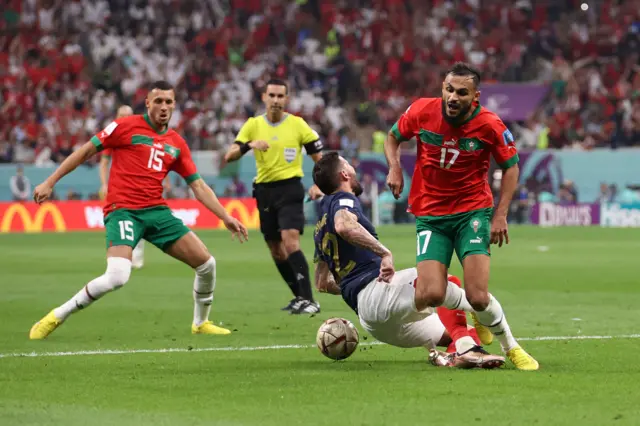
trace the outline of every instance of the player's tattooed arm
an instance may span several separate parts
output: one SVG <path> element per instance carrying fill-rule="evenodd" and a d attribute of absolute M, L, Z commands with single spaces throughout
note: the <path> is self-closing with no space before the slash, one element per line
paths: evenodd
<path fill-rule="evenodd" d="M 341 293 L 339 286 L 329 268 L 327 262 L 320 261 L 316 264 L 315 275 L 315 285 L 318 291 L 324 293 L 329 293 L 335 295 L 340 295 Z"/>
<path fill-rule="evenodd" d="M 391 252 L 370 233 L 358 222 L 357 216 L 345 209 L 342 209 L 337 211 L 334 217 L 334 224 L 336 232 L 346 241 L 354 245 L 371 251 L 381 257 L 390 256 Z"/>

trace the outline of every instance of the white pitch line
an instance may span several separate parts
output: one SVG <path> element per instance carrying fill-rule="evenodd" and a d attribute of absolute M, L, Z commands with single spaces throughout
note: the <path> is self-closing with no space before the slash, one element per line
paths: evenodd
<path fill-rule="evenodd" d="M 28 357 L 32 358 L 43 357 L 59 357 L 89 355 L 117 355 L 147 353 L 176 353 L 199 352 L 259 351 L 270 350 L 295 349 L 306 349 L 315 347 L 315 345 L 308 345 L 292 344 L 290 345 L 252 346 L 234 347 L 184 348 L 139 349 L 105 350 L 73 351 L 63 352 L 37 352 L 15 353 L 0 353 L 0 358 L 11 358 Z M 640 338 L 640 334 L 628 334 L 626 335 L 564 336 L 550 336 L 528 337 L 519 338 L 518 341 L 555 341 L 578 340 L 597 340 L 620 339 L 636 339 Z M 377 345 L 383 345 L 384 343 L 378 341 L 362 342 L 364 346 Z"/>

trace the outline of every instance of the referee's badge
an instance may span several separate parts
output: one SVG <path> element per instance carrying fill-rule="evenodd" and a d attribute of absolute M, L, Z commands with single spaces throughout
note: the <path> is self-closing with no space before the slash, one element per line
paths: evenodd
<path fill-rule="evenodd" d="M 297 153 L 297 149 L 295 148 L 284 148 L 284 157 L 286 161 L 290 163 L 294 161 L 296 159 Z"/>

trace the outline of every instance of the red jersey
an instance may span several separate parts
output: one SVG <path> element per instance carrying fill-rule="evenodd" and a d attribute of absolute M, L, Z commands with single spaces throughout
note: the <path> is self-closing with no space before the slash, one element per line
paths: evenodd
<path fill-rule="evenodd" d="M 469 119 L 459 126 L 454 126 L 445 120 L 441 98 L 421 98 L 412 104 L 394 125 L 391 131 L 398 141 L 406 141 L 415 136 L 418 140 L 417 157 L 409 198 L 409 211 L 418 216 L 440 216 L 493 207 L 493 197 L 488 181 L 488 171 L 490 164 L 490 154 L 494 157 L 501 168 L 506 169 L 516 164 L 519 160 L 512 134 L 497 115 L 478 105 Z"/>
<path fill-rule="evenodd" d="M 200 178 L 185 140 L 173 130 L 156 131 L 146 114 L 129 116 L 114 120 L 103 130 L 90 139 L 99 151 L 108 150 L 111 155 L 111 168 L 109 174 L 106 202 L 104 209 L 105 216 L 113 210 L 124 208 L 131 209 L 140 209 L 167 204 L 162 196 L 163 188 L 162 182 L 170 171 L 174 171 L 184 178 L 188 184 Z"/>

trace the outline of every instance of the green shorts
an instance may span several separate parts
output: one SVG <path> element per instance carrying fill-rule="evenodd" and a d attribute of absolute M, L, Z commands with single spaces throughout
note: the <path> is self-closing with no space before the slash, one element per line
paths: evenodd
<path fill-rule="evenodd" d="M 157 247 L 164 251 L 172 244 L 191 230 L 179 219 L 173 215 L 169 207 L 165 206 L 158 206 L 144 209 L 118 209 L 108 214 L 105 220 L 106 238 L 106 244 L 107 248 L 120 245 L 135 247 L 141 239 L 145 239 Z"/>
<path fill-rule="evenodd" d="M 426 260 L 435 260 L 449 267 L 454 249 L 460 262 L 468 255 L 477 254 L 490 255 L 490 228 L 493 211 L 492 207 L 468 212 L 442 216 L 421 216 L 416 218 L 417 246 L 417 263 Z"/>

